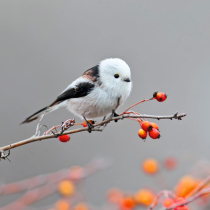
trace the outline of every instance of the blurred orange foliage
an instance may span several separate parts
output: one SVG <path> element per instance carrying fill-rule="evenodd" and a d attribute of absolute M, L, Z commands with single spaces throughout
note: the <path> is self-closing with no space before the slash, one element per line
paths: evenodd
<path fill-rule="evenodd" d="M 199 183 L 195 178 L 189 175 L 183 177 L 179 180 L 178 184 L 175 189 L 175 192 L 178 197 L 184 197 L 188 195 L 188 193 L 190 193 Z"/>
<path fill-rule="evenodd" d="M 88 204 L 82 203 L 78 203 L 74 208 L 74 210 L 89 210 L 88 206 L 86 205 Z"/>
<path fill-rule="evenodd" d="M 72 196 L 74 194 L 75 190 L 75 188 L 73 182 L 68 180 L 63 180 L 65 181 L 60 182 L 58 187 L 58 191 L 59 191 L 61 195 L 66 196 Z"/>
<path fill-rule="evenodd" d="M 59 200 L 56 202 L 56 210 L 70 210 L 71 207 L 69 202 L 63 199 Z"/>
<path fill-rule="evenodd" d="M 144 160 L 143 164 L 142 165 L 144 172 L 148 173 L 149 174 L 156 174 L 158 172 L 159 166 L 158 162 L 154 159 L 151 158 L 149 159 Z"/>
<path fill-rule="evenodd" d="M 137 204 L 142 204 L 147 206 L 151 204 L 152 204 L 153 200 L 154 202 L 155 197 L 153 193 L 148 189 L 143 189 L 139 190 L 134 196 L 134 199 Z"/>

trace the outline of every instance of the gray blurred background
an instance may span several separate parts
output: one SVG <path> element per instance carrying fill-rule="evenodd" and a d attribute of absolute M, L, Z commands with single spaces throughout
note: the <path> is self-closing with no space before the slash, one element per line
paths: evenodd
<path fill-rule="evenodd" d="M 140 100 L 151 97 L 154 91 L 162 91 L 168 93 L 168 99 L 163 103 L 152 101 L 138 106 L 134 109 L 140 113 L 162 115 L 174 114 L 176 111 L 188 113 L 187 117 L 180 121 L 170 121 L 164 120 L 158 121 L 162 137 L 158 140 L 153 140 L 149 138 L 144 143 L 137 135 L 139 127 L 138 123 L 127 120 L 111 124 L 101 133 L 94 132 L 90 134 L 86 132 L 71 135 L 71 141 L 65 144 L 53 139 L 26 145 L 12 150 L 10 158 L 12 162 L 0 161 L 0 185 L 51 172 L 75 165 L 84 165 L 93 158 L 101 156 L 110 157 L 113 162 L 113 166 L 107 170 L 97 174 L 88 179 L 85 188 L 88 201 L 96 205 L 101 205 L 105 200 L 106 191 L 112 187 L 118 187 L 127 191 L 134 191 L 145 186 L 153 186 L 156 190 L 160 189 L 151 177 L 145 176 L 141 170 L 141 163 L 145 158 L 152 157 L 161 160 L 168 155 L 175 155 L 179 157 L 179 169 L 173 173 L 165 173 L 172 187 L 176 183 L 180 176 L 186 173 L 198 157 L 210 159 L 209 120 L 209 108 L 210 44 L 209 40 L 210 34 L 210 15 L 209 10 L 210 4 L 208 0 L 193 0 L 189 1 L 177 0 L 170 1 L 110 0 L 103 1 L 61 0 L 21 0 L 17 1 L 5 0 L 0 0 L 0 85 L 1 95 L 0 124 L 1 128 L 0 137 L 0 147 L 27 138 L 34 135 L 37 121 L 26 125 L 18 125 L 29 115 L 52 102 L 63 89 L 86 70 L 105 58 L 116 57 L 124 59 L 131 66 L 133 85 L 133 91 L 126 103 L 119 109 L 118 113 L 123 111 L 128 106 Z M 74 116 L 64 108 L 44 117 L 43 122 L 50 127 Z M 2 206 L 11 202 L 11 198 L 6 197 L 0 201 Z M 41 202 L 43 206 L 55 201 L 51 198 Z M 80 118 L 75 121 L 81 122 Z"/>

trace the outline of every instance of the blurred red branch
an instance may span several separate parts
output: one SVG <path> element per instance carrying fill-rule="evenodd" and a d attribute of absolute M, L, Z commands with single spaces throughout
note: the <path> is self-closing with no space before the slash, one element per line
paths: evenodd
<path fill-rule="evenodd" d="M 29 205 L 48 196 L 49 196 L 57 191 L 58 187 L 57 186 L 59 182 L 66 179 L 74 181 L 78 181 L 87 177 L 98 171 L 108 167 L 110 165 L 110 161 L 108 161 L 105 159 L 101 158 L 93 161 L 88 164 L 83 168 L 82 167 L 80 172 L 75 174 L 75 170 L 79 170 L 77 169 L 71 168 L 73 169 L 67 169 L 57 172 L 45 175 L 43 175 L 29 179 L 14 183 L 2 186 L 0 186 L 0 195 L 4 195 L 21 192 L 21 191 L 28 190 L 30 190 L 23 195 L 23 196 L 12 203 L 0 209 L 1 210 L 17 210 L 15 209 L 23 210 Z M 32 189 L 32 188 L 36 188 L 37 189 Z M 39 186 L 42 185 L 44 186 Z"/>
<path fill-rule="evenodd" d="M 161 191 L 157 194 L 155 199 L 148 209 L 149 210 L 153 210 L 154 208 L 157 204 L 159 199 L 163 196 L 167 197 L 165 198 L 169 197 L 176 198 L 176 196 L 173 192 L 166 190 L 162 190 L 164 191 Z"/>
<path fill-rule="evenodd" d="M 191 193 L 187 195 L 187 199 L 178 203 L 174 204 L 169 207 L 163 207 L 159 210 L 172 210 L 176 208 L 177 207 L 181 206 L 186 205 L 192 202 L 198 198 L 201 197 L 206 194 L 210 194 L 210 187 L 206 188 L 204 188 L 210 181 L 210 176 L 209 176 L 202 182 L 193 190 L 192 189 Z M 161 196 L 169 197 L 169 195 L 173 198 L 177 196 L 170 191 L 164 191 L 166 190 L 159 192 L 156 197 L 156 198 L 153 203 L 152 203 L 148 209 L 149 210 L 153 210 L 158 203 L 158 199 L 159 200 Z"/>
<path fill-rule="evenodd" d="M 206 188 L 204 189 L 190 197 L 186 200 L 184 202 L 180 202 L 174 205 L 169 206 L 171 207 L 166 207 L 166 208 L 164 207 L 159 210 L 172 210 L 176 208 L 177 207 L 181 206 L 186 205 L 203 196 L 204 195 L 209 194 L 210 192 L 210 188 Z"/>

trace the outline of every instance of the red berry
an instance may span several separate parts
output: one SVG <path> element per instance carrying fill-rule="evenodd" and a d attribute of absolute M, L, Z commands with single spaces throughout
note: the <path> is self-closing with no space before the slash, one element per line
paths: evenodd
<path fill-rule="evenodd" d="M 151 129 L 153 130 L 149 131 L 149 136 L 153 139 L 161 138 L 160 137 L 160 133 L 157 129 L 153 128 Z"/>
<path fill-rule="evenodd" d="M 156 123 L 152 122 L 150 123 L 152 127 L 152 128 L 159 129 L 158 125 Z"/>
<path fill-rule="evenodd" d="M 63 135 L 58 137 L 59 139 L 59 141 L 64 142 L 68 142 L 70 140 L 70 136 L 67 134 L 65 135 Z"/>
<path fill-rule="evenodd" d="M 152 130 L 152 127 L 150 122 L 148 121 L 143 121 L 141 125 L 141 126 L 144 131 L 148 131 Z"/>
<path fill-rule="evenodd" d="M 144 130 L 143 129 L 139 129 L 138 134 L 140 138 L 145 139 L 147 138 L 147 132 Z"/>
<path fill-rule="evenodd" d="M 165 93 L 161 92 L 156 92 L 154 95 L 154 97 L 158 100 L 156 101 L 162 102 L 166 100 L 167 96 Z"/>
<path fill-rule="evenodd" d="M 174 200 L 170 198 L 168 198 L 163 201 L 163 205 L 164 207 L 168 207 L 172 205 L 173 203 L 174 205 Z"/>
<path fill-rule="evenodd" d="M 86 121 L 83 121 L 83 127 L 87 127 L 87 125 Z"/>

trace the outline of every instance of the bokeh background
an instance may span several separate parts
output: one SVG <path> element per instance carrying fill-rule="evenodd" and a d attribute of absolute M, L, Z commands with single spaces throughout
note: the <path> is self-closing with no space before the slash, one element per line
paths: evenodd
<path fill-rule="evenodd" d="M 1 92 L 0 119 L 0 147 L 27 138 L 34 135 L 37 121 L 26 125 L 19 125 L 29 115 L 52 102 L 63 89 L 90 67 L 94 66 L 102 59 L 113 57 L 123 58 L 129 65 L 132 71 L 133 91 L 129 98 L 123 106 L 119 108 L 118 112 L 122 112 L 128 106 L 140 100 L 151 97 L 154 91 L 162 91 L 168 93 L 168 99 L 163 103 L 152 101 L 138 106 L 134 109 L 140 113 L 162 115 L 174 114 L 176 111 L 188 113 L 187 117 L 180 121 L 170 121 L 164 120 L 158 121 L 162 137 L 158 140 L 149 139 L 144 143 L 137 135 L 139 124 L 133 121 L 126 120 L 111 124 L 101 133 L 94 132 L 90 134 L 86 132 L 71 135 L 71 141 L 65 144 L 53 139 L 26 145 L 12 150 L 10 158 L 12 162 L 6 161 L 0 161 L 0 184 L 8 183 L 43 174 L 52 172 L 75 165 L 84 165 L 93 158 L 103 156 L 111 158 L 113 163 L 112 167 L 89 178 L 86 183 L 85 189 L 87 200 L 95 205 L 102 205 L 106 192 L 110 187 L 119 187 L 124 190 L 134 191 L 144 186 L 153 186 L 159 189 L 153 179 L 144 175 L 140 169 L 142 161 L 146 158 L 151 157 L 160 160 L 167 156 L 172 154 L 179 157 L 179 169 L 173 173 L 166 175 L 172 186 L 176 183 L 180 176 L 186 173 L 198 158 L 210 159 L 209 146 L 209 114 L 210 40 L 210 15 L 209 10 L 210 4 L 208 0 L 196 0 L 186 1 L 180 0 L 166 1 L 119 0 L 113 1 L 91 0 L 87 1 L 77 0 L 72 1 L 62 0 L 21 0 L 17 1 L 5 0 L 0 0 L 0 88 Z M 43 123 L 50 127 L 74 116 L 64 108 L 44 117 Z M 11 197 L 3 197 L 0 207 L 11 202 Z M 52 203 L 54 198 L 49 198 L 38 204 L 45 205 Z M 76 118 L 77 123 L 81 120 Z"/>

